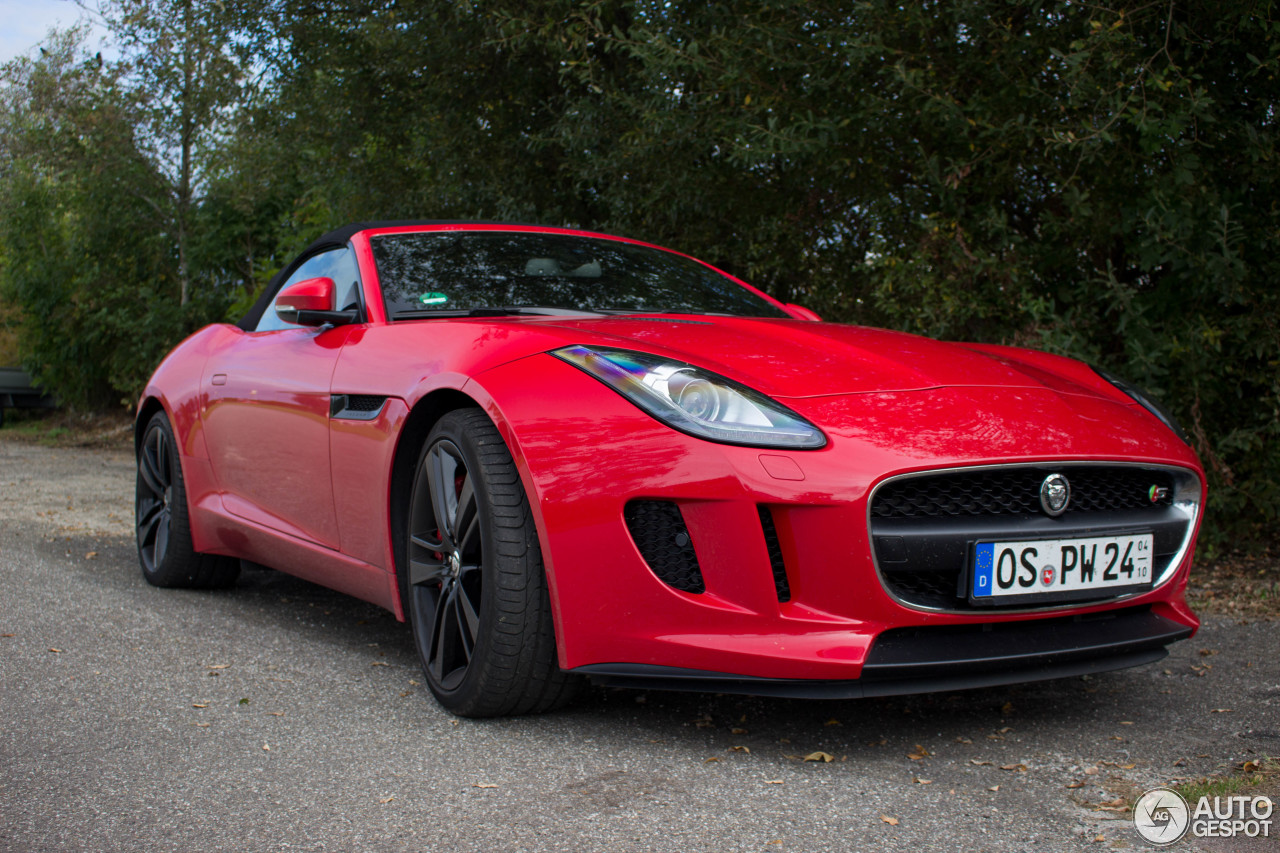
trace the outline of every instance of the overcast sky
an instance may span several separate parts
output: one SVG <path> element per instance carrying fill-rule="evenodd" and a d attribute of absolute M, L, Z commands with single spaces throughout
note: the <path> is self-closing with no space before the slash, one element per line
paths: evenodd
<path fill-rule="evenodd" d="M 27 53 L 44 40 L 51 28 L 67 28 L 86 15 L 72 0 L 0 0 L 0 64 Z M 96 47 L 101 37 L 101 33 L 90 36 L 90 43 Z"/>

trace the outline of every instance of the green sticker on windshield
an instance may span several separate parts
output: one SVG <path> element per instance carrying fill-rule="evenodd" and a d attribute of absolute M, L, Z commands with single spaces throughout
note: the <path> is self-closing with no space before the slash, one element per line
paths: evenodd
<path fill-rule="evenodd" d="M 448 297 L 445 293 L 429 292 L 421 295 L 419 299 L 421 303 L 428 305 L 440 305 L 448 302 Z"/>

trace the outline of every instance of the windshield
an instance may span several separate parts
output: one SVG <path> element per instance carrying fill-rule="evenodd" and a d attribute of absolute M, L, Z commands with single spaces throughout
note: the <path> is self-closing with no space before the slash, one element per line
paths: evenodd
<path fill-rule="evenodd" d="M 452 231 L 379 235 L 370 240 L 388 316 L 394 319 L 418 318 L 528 308 L 553 313 L 576 311 L 599 313 L 711 313 L 760 317 L 787 317 L 783 311 L 738 283 L 691 259 L 659 249 L 612 240 L 560 234 L 513 232 L 460 232 Z"/>

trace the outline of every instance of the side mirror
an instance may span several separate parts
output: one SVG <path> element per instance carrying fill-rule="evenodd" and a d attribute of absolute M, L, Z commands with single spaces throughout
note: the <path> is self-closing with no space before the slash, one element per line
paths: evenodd
<path fill-rule="evenodd" d="M 785 306 L 794 317 L 807 321 L 820 322 L 821 318 L 817 313 L 801 305 L 788 302 Z"/>
<path fill-rule="evenodd" d="M 288 286 L 276 296 L 275 309 L 278 317 L 284 322 L 301 326 L 343 325 L 354 321 L 357 315 L 355 311 L 334 311 L 334 304 L 336 287 L 334 281 L 326 276 L 298 281 Z"/>

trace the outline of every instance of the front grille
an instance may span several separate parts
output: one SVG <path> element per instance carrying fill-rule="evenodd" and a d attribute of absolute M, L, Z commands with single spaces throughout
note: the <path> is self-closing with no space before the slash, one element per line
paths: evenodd
<path fill-rule="evenodd" d="M 878 572 L 887 590 L 905 604 L 939 610 L 964 611 L 1027 607 L 1019 602 L 975 607 L 967 600 L 969 563 L 976 542 L 1080 538 L 1146 531 L 1153 535 L 1153 571 L 1158 580 L 1170 566 L 1190 535 L 1190 516 L 1175 504 L 1175 495 L 1194 482 L 1192 492 L 1199 496 L 1195 477 L 1169 469 L 1128 465 L 1062 464 L 999 467 L 935 472 L 892 479 L 877 487 L 870 500 L 870 532 Z M 1046 514 L 1040 505 L 1040 487 L 1050 474 L 1062 474 L 1070 481 L 1071 499 L 1065 512 L 1056 518 Z M 1100 591 L 1095 601 L 1112 597 L 1114 593 Z"/>
<path fill-rule="evenodd" d="M 1168 506 L 1172 503 L 1173 477 L 1168 471 L 1154 469 L 1081 466 L 1058 469 L 1051 467 L 999 469 L 968 472 L 948 472 L 905 478 L 887 483 L 877 491 L 871 512 L 873 518 L 937 518 L 941 517 L 1040 514 L 1040 488 L 1047 475 L 1066 472 L 1071 485 L 1071 498 L 1065 513 L 1107 511 Z M 1165 495 L 1153 503 L 1150 495 L 1153 485 L 1165 489 Z"/>
<path fill-rule="evenodd" d="M 642 557 L 656 576 L 669 586 L 688 593 L 705 593 L 705 585 L 688 529 L 678 506 L 673 501 L 635 500 L 627 503 L 624 509 L 624 521 Z"/>

